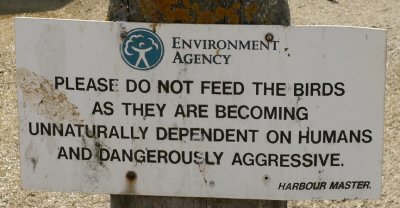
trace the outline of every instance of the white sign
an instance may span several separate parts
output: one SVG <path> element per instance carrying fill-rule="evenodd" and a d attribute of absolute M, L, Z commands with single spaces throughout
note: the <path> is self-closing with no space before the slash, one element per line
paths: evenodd
<path fill-rule="evenodd" d="M 127 23 L 18 18 L 16 22 L 16 41 L 22 188 L 52 191 L 70 191 L 121 194 L 283 200 L 308 199 L 379 198 L 381 189 L 381 173 L 383 138 L 386 31 L 377 29 L 322 26 L 205 25 Z"/>

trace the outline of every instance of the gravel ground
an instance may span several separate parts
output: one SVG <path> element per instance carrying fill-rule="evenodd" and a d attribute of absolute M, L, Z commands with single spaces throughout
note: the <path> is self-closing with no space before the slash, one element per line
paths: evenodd
<path fill-rule="evenodd" d="M 385 28 L 388 32 L 387 78 L 386 87 L 384 163 L 383 164 L 383 187 L 382 198 L 377 200 L 307 201 L 290 201 L 288 206 L 294 208 L 305 207 L 384 207 L 396 208 L 400 206 L 400 172 L 399 168 L 400 148 L 400 141 L 395 137 L 400 131 L 399 85 L 400 51 L 400 0 L 353 0 L 349 1 L 341 0 L 289 0 L 292 17 L 292 25 L 344 25 Z M 0 144 L 0 207 L 110 207 L 109 196 L 89 194 L 35 192 L 20 189 L 18 138 L 17 107 L 15 83 L 15 50 L 13 20 L 13 16 L 26 16 L 59 18 L 105 20 L 108 0 L 74 0 L 61 8 L 51 11 L 43 12 L 0 15 Z"/>

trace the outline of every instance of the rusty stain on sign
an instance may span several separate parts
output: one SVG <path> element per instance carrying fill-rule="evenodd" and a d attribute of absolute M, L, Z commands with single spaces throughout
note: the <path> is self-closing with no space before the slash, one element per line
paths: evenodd
<path fill-rule="evenodd" d="M 158 23 L 151 23 L 150 26 L 151 27 L 153 32 L 156 33 L 157 31 L 157 27 L 160 27 L 162 25 Z"/>
<path fill-rule="evenodd" d="M 137 177 L 138 177 L 135 171 L 128 171 L 125 176 L 126 180 L 126 190 L 122 193 L 125 194 L 132 194 L 136 193 L 135 186 L 135 185 L 137 181 Z"/>

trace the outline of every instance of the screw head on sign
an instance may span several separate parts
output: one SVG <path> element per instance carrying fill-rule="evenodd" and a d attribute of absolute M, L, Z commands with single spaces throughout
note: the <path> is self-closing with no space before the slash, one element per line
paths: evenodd
<path fill-rule="evenodd" d="M 137 176 L 137 174 L 133 171 L 128 171 L 126 174 L 126 178 L 130 181 L 132 181 L 136 180 Z"/>
<path fill-rule="evenodd" d="M 265 40 L 269 42 L 273 41 L 274 37 L 271 33 L 267 33 L 265 36 Z"/>

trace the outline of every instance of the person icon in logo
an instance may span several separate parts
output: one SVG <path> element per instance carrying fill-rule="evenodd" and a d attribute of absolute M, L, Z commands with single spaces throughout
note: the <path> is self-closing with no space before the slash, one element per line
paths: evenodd
<path fill-rule="evenodd" d="M 148 69 L 150 67 L 147 60 L 146 56 L 146 52 L 148 52 L 152 50 L 153 48 L 153 46 L 151 46 L 147 48 L 142 49 L 140 48 L 147 44 L 143 43 L 145 42 L 140 42 L 139 45 L 140 49 L 133 46 L 132 47 L 133 50 L 139 53 L 139 57 L 136 62 L 135 67 L 139 67 L 140 62 L 143 61 L 143 62 Z M 147 39 L 151 40 L 156 49 L 158 50 L 158 45 L 150 38 Z M 129 54 L 127 50 L 126 52 L 128 54 Z"/>
<path fill-rule="evenodd" d="M 145 29 L 135 29 L 128 33 L 127 37 L 126 37 L 121 45 L 121 53 L 122 57 L 127 64 L 133 68 L 140 70 L 148 70 L 154 68 L 161 60 L 163 56 L 163 46 L 160 38 L 156 34 L 149 30 Z"/>

